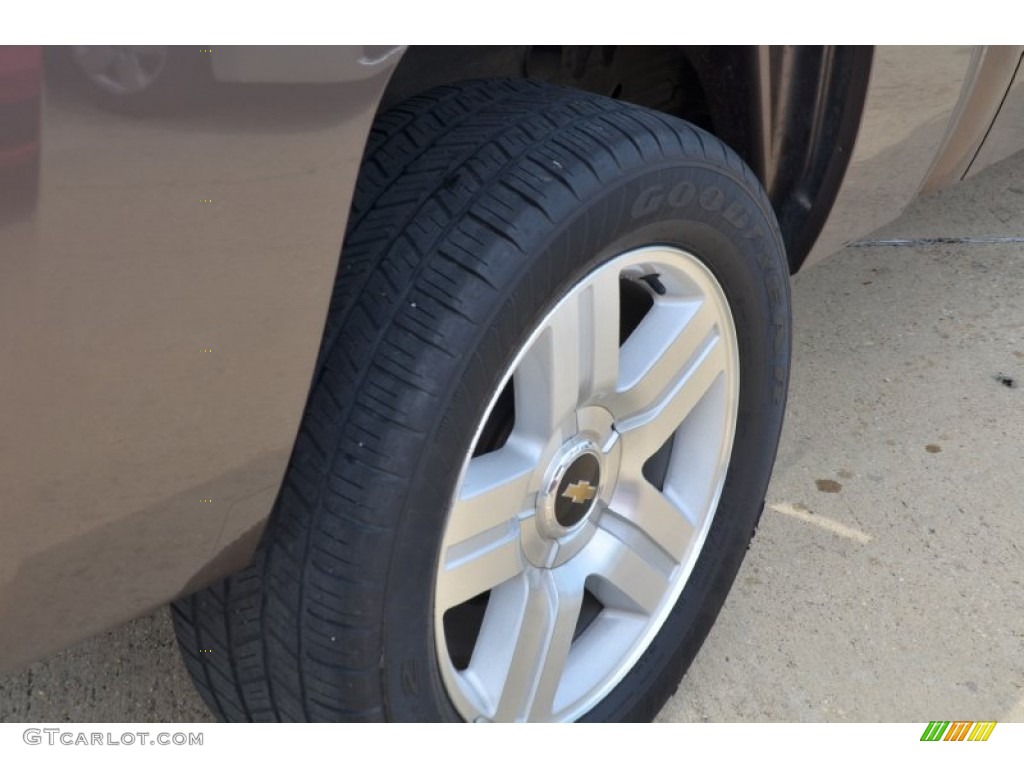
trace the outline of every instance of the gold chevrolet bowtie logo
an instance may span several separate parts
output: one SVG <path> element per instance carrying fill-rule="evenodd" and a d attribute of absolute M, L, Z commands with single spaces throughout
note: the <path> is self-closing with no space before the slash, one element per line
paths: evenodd
<path fill-rule="evenodd" d="M 563 497 L 570 499 L 575 504 L 582 504 L 594 498 L 596 494 L 596 490 L 588 481 L 584 480 L 568 486 L 562 494 Z"/>

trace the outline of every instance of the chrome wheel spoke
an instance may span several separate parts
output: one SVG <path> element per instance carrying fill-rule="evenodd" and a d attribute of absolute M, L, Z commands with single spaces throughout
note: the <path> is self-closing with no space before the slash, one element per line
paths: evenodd
<path fill-rule="evenodd" d="M 608 274 L 600 273 L 584 287 L 561 302 L 540 332 L 514 374 L 517 433 L 546 439 L 561 428 L 581 404 L 613 395 L 618 378 L 619 274 L 609 269 Z"/>
<path fill-rule="evenodd" d="M 535 493 L 531 493 L 530 483 L 535 469 L 535 460 L 517 445 L 510 443 L 497 451 L 472 458 L 467 468 L 459 497 L 452 509 L 445 538 L 445 546 L 450 547 L 462 543 L 518 518 L 523 511 L 533 507 Z"/>
<path fill-rule="evenodd" d="M 607 607 L 623 611 L 639 613 L 650 616 L 657 612 L 670 588 L 672 571 L 662 571 L 655 562 L 647 558 L 638 550 L 603 528 L 598 532 L 580 557 L 582 561 L 579 566 L 598 578 L 612 590 L 600 590 L 602 603 Z"/>
<path fill-rule="evenodd" d="M 608 508 L 608 515 L 604 520 L 603 526 L 626 540 L 639 542 L 639 537 L 656 546 L 676 563 L 681 562 L 695 534 L 694 523 L 680 506 L 672 501 L 643 477 L 632 480 L 621 479 L 616 494 Z M 623 530 L 614 524 L 615 519 L 623 521 L 630 530 Z M 637 543 L 637 548 L 643 548 L 645 544 Z"/>
<path fill-rule="evenodd" d="M 581 379 L 579 405 L 585 405 L 589 402 L 607 399 L 616 392 L 619 375 L 620 289 L 619 272 L 613 269 L 607 269 L 599 272 L 579 294 L 580 331 L 580 375 Z"/>
<path fill-rule="evenodd" d="M 510 533 L 506 538 L 475 550 L 459 559 L 450 559 L 441 567 L 437 582 L 437 600 L 440 608 L 445 609 L 459 605 L 517 576 L 524 569 L 517 537 Z"/>
<path fill-rule="evenodd" d="M 499 451 L 476 457 L 469 462 L 459 498 L 453 506 L 444 538 L 438 584 L 438 604 L 445 609 L 455 606 L 512 578 L 522 570 L 519 542 L 519 516 L 531 506 L 530 482 L 534 471 L 534 464 L 530 457 L 519 451 L 517 446 L 509 444 Z"/>
<path fill-rule="evenodd" d="M 659 450 L 678 428 L 717 379 L 725 373 L 728 361 L 725 345 L 716 331 L 706 336 L 685 365 L 680 368 L 670 382 L 645 409 L 634 415 L 616 422 L 616 428 L 623 437 L 623 453 L 634 464 L 643 462 Z"/>
<path fill-rule="evenodd" d="M 474 665 L 504 670 L 504 675 L 491 676 L 491 685 L 497 684 L 491 696 L 494 703 L 494 719 L 501 721 L 544 721 L 552 719 L 555 697 L 562 678 L 583 600 L 583 583 L 548 570 L 536 570 L 519 580 L 513 591 L 510 584 L 506 594 L 492 597 L 498 603 L 493 610 L 507 614 L 497 620 L 509 634 L 502 638 L 490 635 L 496 647 L 491 651 L 486 643 L 483 630 L 478 644 L 479 658 L 474 658 Z"/>
<path fill-rule="evenodd" d="M 658 302 L 623 347 L 621 358 L 622 362 L 618 386 L 620 391 L 612 406 L 618 417 L 627 417 L 642 411 L 659 400 L 674 387 L 686 365 L 699 351 L 717 325 L 717 311 L 710 301 L 702 299 Z"/>

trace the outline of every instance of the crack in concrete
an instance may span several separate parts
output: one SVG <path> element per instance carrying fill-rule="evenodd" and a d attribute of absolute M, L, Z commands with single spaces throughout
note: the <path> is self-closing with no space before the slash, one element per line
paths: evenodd
<path fill-rule="evenodd" d="M 849 247 L 892 247 L 923 246 L 941 244 L 974 245 L 980 245 L 1014 243 L 1024 243 L 1024 236 L 977 236 L 971 237 L 898 238 L 884 239 L 867 239 L 850 242 Z"/>

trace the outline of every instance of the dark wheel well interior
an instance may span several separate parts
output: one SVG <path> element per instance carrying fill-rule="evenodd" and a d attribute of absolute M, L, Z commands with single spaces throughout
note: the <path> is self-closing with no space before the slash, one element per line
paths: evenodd
<path fill-rule="evenodd" d="M 686 119 L 719 137 L 740 154 L 759 176 L 773 204 L 786 245 L 791 270 L 795 272 L 804 261 L 827 218 L 847 168 L 863 111 L 872 56 L 870 46 L 412 46 L 407 50 L 392 77 L 380 105 L 381 110 L 435 86 L 486 77 L 528 78 L 574 87 L 665 112 Z"/>

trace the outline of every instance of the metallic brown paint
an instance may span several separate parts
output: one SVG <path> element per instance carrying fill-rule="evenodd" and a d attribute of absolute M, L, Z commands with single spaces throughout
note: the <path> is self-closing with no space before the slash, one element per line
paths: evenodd
<path fill-rule="evenodd" d="M 0 664 L 9 668 L 144 611 L 239 566 L 250 556 L 277 492 L 302 412 L 322 331 L 350 199 L 369 127 L 396 54 L 332 57 L 331 86 L 219 84 L 206 103 L 158 117 L 127 117 L 97 108 L 51 73 L 43 108 L 41 193 L 35 219 L 0 224 L 0 589 Z M 288 80 L 291 60 L 308 58 L 308 51 L 268 50 L 265 65 Z"/>
<path fill-rule="evenodd" d="M 1007 88 L 1020 55 L 1019 49 L 995 51 L 973 46 L 884 46 L 876 48 L 865 110 L 851 161 L 828 219 L 804 266 L 820 261 L 851 240 L 863 236 L 896 218 L 920 194 L 953 183 L 962 177 L 996 114 L 991 105 L 1000 103 L 995 95 Z M 971 105 L 979 106 L 980 114 L 971 113 Z"/>

